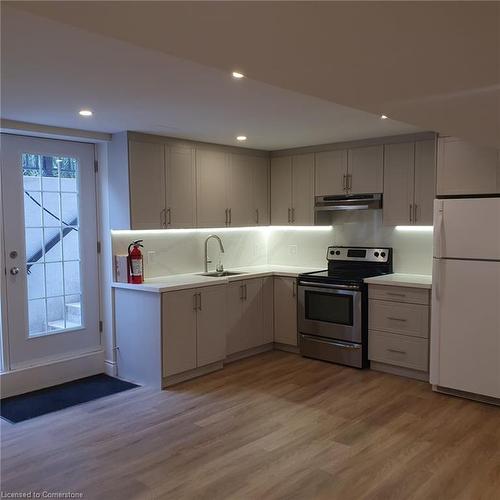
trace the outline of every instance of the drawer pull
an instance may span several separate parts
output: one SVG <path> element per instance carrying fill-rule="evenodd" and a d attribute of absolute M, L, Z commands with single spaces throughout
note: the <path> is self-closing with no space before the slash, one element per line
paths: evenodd
<path fill-rule="evenodd" d="M 406 351 L 399 350 L 395 349 L 388 348 L 387 351 L 390 352 L 400 354 L 406 354 Z"/>
<path fill-rule="evenodd" d="M 402 322 L 407 322 L 407 319 L 394 317 L 387 317 L 388 320 Z"/>

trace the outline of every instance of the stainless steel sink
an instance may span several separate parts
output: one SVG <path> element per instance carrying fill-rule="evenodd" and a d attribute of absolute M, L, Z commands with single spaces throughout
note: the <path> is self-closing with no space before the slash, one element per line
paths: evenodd
<path fill-rule="evenodd" d="M 215 277 L 224 277 L 244 274 L 246 273 L 241 272 L 221 271 L 223 272 L 212 271 L 214 272 L 200 273 L 199 274 L 200 276 Z"/>

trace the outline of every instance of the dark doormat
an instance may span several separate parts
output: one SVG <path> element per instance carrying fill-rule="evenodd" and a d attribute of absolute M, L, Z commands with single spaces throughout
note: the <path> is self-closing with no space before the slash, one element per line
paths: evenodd
<path fill-rule="evenodd" d="M 138 385 L 103 374 L 88 377 L 16 396 L 5 398 L 0 401 L 0 416 L 13 424 L 49 413 L 124 391 L 137 387 Z"/>

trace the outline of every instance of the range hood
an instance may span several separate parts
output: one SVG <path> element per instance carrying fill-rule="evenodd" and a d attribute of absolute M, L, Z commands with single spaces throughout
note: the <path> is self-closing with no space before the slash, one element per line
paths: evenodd
<path fill-rule="evenodd" d="M 320 196 L 315 197 L 315 211 L 317 212 L 340 211 L 355 210 L 382 209 L 382 194 L 361 194 L 359 195 L 342 195 Z"/>

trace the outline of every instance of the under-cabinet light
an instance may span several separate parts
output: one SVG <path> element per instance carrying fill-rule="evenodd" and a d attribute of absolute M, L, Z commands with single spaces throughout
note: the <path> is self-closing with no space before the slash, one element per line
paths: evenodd
<path fill-rule="evenodd" d="M 433 230 L 433 226 L 396 226 L 396 230 L 400 231 L 417 232 L 432 232 Z"/>

